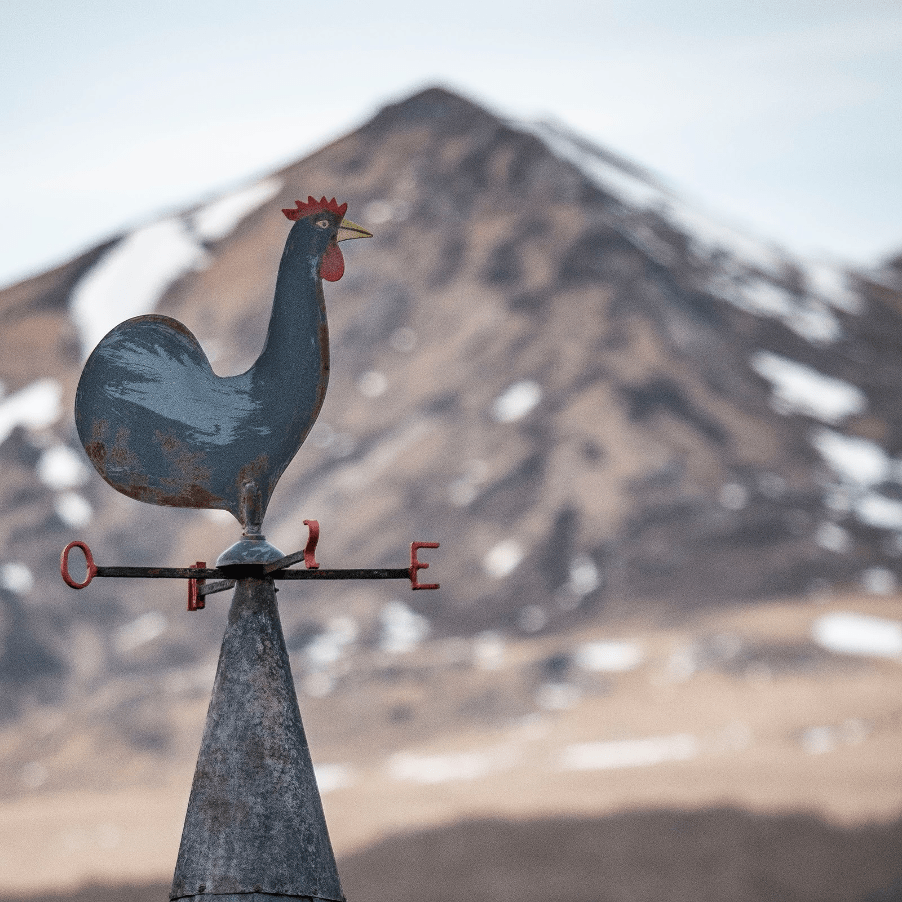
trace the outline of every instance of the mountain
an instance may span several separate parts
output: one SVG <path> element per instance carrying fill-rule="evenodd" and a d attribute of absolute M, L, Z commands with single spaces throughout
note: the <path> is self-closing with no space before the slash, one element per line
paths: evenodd
<path fill-rule="evenodd" d="M 268 539 L 288 553 L 304 545 L 306 517 L 322 525 L 318 558 L 324 566 L 404 566 L 411 540 L 441 541 L 427 574 L 442 590 L 415 594 L 385 586 L 286 588 L 279 598 L 299 683 L 338 746 L 371 735 L 376 749 L 533 713 L 567 708 L 577 645 L 602 632 L 681 629 L 698 617 L 738 616 L 765 603 L 805 605 L 850 593 L 892 597 L 902 568 L 902 283 L 893 263 L 864 273 L 802 259 L 710 219 L 646 170 L 556 125 L 510 122 L 449 91 L 434 87 L 382 110 L 361 128 L 262 180 L 114 238 L 51 271 L 0 292 L 2 566 L 0 570 L 0 709 L 9 737 L 0 772 L 7 794 L 148 779 L 162 760 L 192 763 L 228 598 L 214 595 L 203 614 L 183 613 L 185 584 L 98 580 L 76 595 L 58 577 L 58 552 L 72 537 L 87 540 L 99 564 L 180 566 L 214 558 L 238 536 L 230 517 L 144 505 L 116 495 L 87 465 L 71 420 L 75 385 L 86 355 L 107 330 L 128 316 L 154 311 L 179 318 L 199 337 L 219 374 L 241 373 L 261 349 L 287 226 L 280 209 L 309 194 L 336 196 L 376 238 L 349 248 L 345 278 L 325 287 L 333 350 L 331 384 L 319 422 L 277 489 L 265 525 Z M 831 652 L 804 635 L 797 643 L 706 646 L 705 666 L 741 669 L 828 665 Z M 492 664 L 506 654 L 524 662 L 518 677 Z M 33 751 L 46 735 L 58 736 L 44 757 Z M 97 768 L 99 749 L 121 765 Z"/>

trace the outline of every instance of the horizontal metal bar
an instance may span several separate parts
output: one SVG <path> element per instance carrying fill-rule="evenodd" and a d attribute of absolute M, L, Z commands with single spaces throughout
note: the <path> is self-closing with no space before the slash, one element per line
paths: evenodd
<path fill-rule="evenodd" d="M 410 580 L 410 572 L 408 568 L 392 568 L 388 569 L 334 569 L 304 570 L 280 570 L 268 575 L 276 579 L 299 580 L 313 580 L 370 579 L 379 580 L 402 579 Z"/>
<path fill-rule="evenodd" d="M 304 559 L 305 552 L 301 550 L 271 563 L 263 565 L 263 573 L 268 574 L 278 570 L 287 568 Z"/>
<path fill-rule="evenodd" d="M 418 572 L 429 567 L 429 563 L 418 561 L 417 553 L 420 548 L 438 548 L 440 543 L 412 542 L 410 552 L 410 568 L 375 568 L 319 569 L 314 556 L 319 527 L 316 520 L 305 520 L 311 531 L 305 551 L 289 555 L 267 564 L 251 564 L 229 565 L 223 568 L 206 568 L 200 560 L 195 566 L 182 568 L 97 566 L 87 544 L 79 540 L 68 543 L 61 553 L 60 570 L 63 580 L 74 589 L 85 589 L 95 577 L 157 579 L 161 578 L 190 579 L 188 611 L 203 609 L 202 597 L 232 587 L 236 580 L 248 578 L 256 579 L 313 580 L 380 580 L 403 579 L 410 581 L 411 589 L 439 589 L 439 584 L 423 584 L 418 581 Z M 69 555 L 77 547 L 84 553 L 86 572 L 85 579 L 79 583 L 69 571 Z M 292 570 L 286 568 L 299 561 L 303 557 L 305 570 Z M 207 579 L 220 579 L 220 583 L 205 585 Z"/>
<path fill-rule="evenodd" d="M 197 588 L 197 597 L 201 598 L 224 591 L 232 589 L 236 584 L 236 580 L 232 579 L 230 580 L 222 580 L 214 582 L 200 582 Z"/>
<path fill-rule="evenodd" d="M 211 579 L 216 578 L 230 578 L 224 571 L 214 568 L 180 568 L 146 567 L 101 566 L 96 568 L 96 577 L 137 578 Z"/>
<path fill-rule="evenodd" d="M 213 579 L 233 580 L 237 577 L 235 573 L 216 568 L 121 567 L 114 566 L 96 567 L 96 577 L 135 578 Z M 262 573 L 258 575 L 280 580 L 316 580 L 371 579 L 381 580 L 400 579 L 410 579 L 410 570 L 405 568 L 363 569 L 280 570 L 267 574 Z M 255 576 L 253 565 L 241 569 L 247 571 L 246 576 Z"/>

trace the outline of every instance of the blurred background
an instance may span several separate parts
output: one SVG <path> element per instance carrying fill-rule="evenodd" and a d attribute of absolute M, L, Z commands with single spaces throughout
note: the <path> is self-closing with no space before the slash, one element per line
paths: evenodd
<path fill-rule="evenodd" d="M 0 47 L 0 203 L 7 224 L 0 259 L 0 893 L 8 900 L 166 898 L 227 611 L 226 593 L 188 615 L 183 584 L 99 581 L 77 594 L 59 580 L 58 552 L 72 538 L 87 540 L 100 564 L 181 566 L 218 556 L 240 529 L 227 515 L 148 507 L 115 494 L 88 466 L 71 419 L 75 385 L 88 353 L 111 326 L 153 310 L 182 319 L 223 375 L 243 371 L 261 350 L 287 224 L 279 209 L 311 194 L 335 195 L 376 238 L 347 247 L 345 278 L 326 287 L 333 352 L 332 382 L 319 422 L 275 493 L 265 532 L 286 553 L 303 546 L 305 517 L 320 520 L 323 566 L 403 566 L 412 539 L 441 541 L 428 558 L 440 592 L 411 594 L 391 587 L 286 587 L 279 600 L 298 693 L 347 898 L 448 899 L 466 891 L 492 899 L 902 899 L 902 617 L 899 606 L 902 571 L 902 184 L 897 165 L 902 94 L 902 17 L 893 3 L 668 4 L 643 3 L 457 4 L 445 11 L 406 3 L 155 5 L 6 3 Z"/>

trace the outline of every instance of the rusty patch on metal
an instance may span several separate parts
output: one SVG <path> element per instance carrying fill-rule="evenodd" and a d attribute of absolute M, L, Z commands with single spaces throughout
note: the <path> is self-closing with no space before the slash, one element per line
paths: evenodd
<path fill-rule="evenodd" d="M 156 314 L 147 314 L 139 318 L 142 319 L 161 323 L 188 338 L 195 344 L 199 344 L 196 337 L 193 334 L 184 324 L 177 320 L 167 316 Z"/>
<path fill-rule="evenodd" d="M 181 444 L 179 440 L 173 435 L 164 435 L 158 430 L 154 434 L 155 439 L 161 446 L 164 452 L 169 457 L 177 453 Z"/>
<path fill-rule="evenodd" d="M 266 474 L 269 467 L 269 458 L 268 454 L 263 452 L 258 457 L 241 467 L 236 478 L 235 483 L 240 497 L 245 485 L 250 482 L 255 483 L 259 489 L 260 483 L 260 477 Z"/>
<path fill-rule="evenodd" d="M 130 470 L 140 469 L 141 463 L 137 455 L 132 452 L 129 447 L 130 431 L 127 427 L 121 426 L 117 431 L 114 445 L 109 453 L 109 462 L 119 468 L 126 468 Z"/>
<path fill-rule="evenodd" d="M 154 434 L 154 440 L 160 447 L 171 468 L 169 476 L 160 477 L 159 481 L 162 487 L 170 490 L 169 495 L 161 490 L 161 497 L 169 500 L 155 502 L 169 505 L 205 508 L 221 508 L 226 503 L 207 488 L 211 478 L 210 468 L 202 464 L 206 457 L 206 453 L 202 451 L 193 451 L 175 435 L 162 433 L 158 429 Z M 172 499 L 180 499 L 175 504 Z"/>
<path fill-rule="evenodd" d="M 227 509 L 223 500 L 219 498 L 201 486 L 191 485 L 178 494 L 168 494 L 161 490 L 149 490 L 148 496 L 153 498 L 152 502 L 159 505 L 187 507 L 203 509 Z M 144 498 L 139 500 L 148 500 Z"/>
<path fill-rule="evenodd" d="M 101 441 L 93 441 L 85 444 L 85 450 L 89 458 L 93 463 L 100 474 L 105 476 L 106 460 L 106 445 Z"/>
<path fill-rule="evenodd" d="M 106 443 L 109 425 L 106 419 L 93 421 L 91 431 L 91 439 L 84 444 L 87 455 L 101 475 L 106 479 L 106 462 L 107 454 Z"/>
<path fill-rule="evenodd" d="M 140 460 L 129 448 L 130 431 L 125 427 L 120 427 L 117 431 L 115 441 L 111 449 L 102 440 L 96 439 L 87 446 L 89 456 L 104 479 L 115 488 L 130 497 L 140 500 L 144 500 L 149 490 L 146 476 L 143 472 Z M 92 436 L 106 436 L 109 430 L 105 420 L 93 423 Z M 116 477 L 115 470 L 125 470 L 129 476 L 128 481 L 124 482 Z"/>

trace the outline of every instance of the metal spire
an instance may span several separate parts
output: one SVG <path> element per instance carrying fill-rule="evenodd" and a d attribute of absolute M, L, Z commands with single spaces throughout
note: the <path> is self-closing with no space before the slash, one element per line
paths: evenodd
<path fill-rule="evenodd" d="M 344 901 L 300 713 L 279 617 L 272 578 L 246 578 L 238 580 L 228 619 L 170 895 L 171 900 L 214 895 L 218 902 L 253 902 L 296 898 Z"/>

